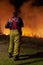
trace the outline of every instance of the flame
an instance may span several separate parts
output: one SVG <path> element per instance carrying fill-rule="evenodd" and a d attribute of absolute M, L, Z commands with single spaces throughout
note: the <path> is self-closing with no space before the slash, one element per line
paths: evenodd
<path fill-rule="evenodd" d="M 22 36 L 32 36 L 32 31 L 30 29 L 23 27 L 22 30 Z M 10 30 L 8 29 L 4 29 L 4 30 L 3 34 L 8 35 L 10 34 Z"/>
<path fill-rule="evenodd" d="M 31 7 L 31 0 L 30 0 L 29 4 L 28 2 L 24 3 L 20 9 L 22 13 L 20 15 L 22 18 L 24 23 L 24 27 L 22 29 L 22 36 L 28 36 L 35 37 L 39 37 L 43 38 L 43 6 L 41 7 Z M 2 0 L 0 3 L 0 20 L 1 18 L 0 23 L 1 21 L 0 27 L 1 25 L 1 29 L 0 32 L 2 29 L 2 33 L 6 35 L 9 35 L 10 34 L 10 30 L 9 29 L 5 29 L 5 25 L 8 19 L 12 17 L 12 14 L 14 10 L 14 8 L 9 2 L 9 0 L 4 1 L 6 0 Z M 8 6 L 7 7 L 7 5 L 8 5 Z M 9 10 L 9 8 L 10 8 L 10 9 Z"/>
<path fill-rule="evenodd" d="M 35 32 L 27 27 L 23 27 L 22 30 L 22 36 L 26 36 L 33 37 L 43 38 L 43 33 L 42 28 L 40 31 L 40 28 L 37 32 L 36 30 Z M 8 35 L 10 34 L 10 30 L 8 29 L 4 29 L 3 34 Z"/>
<path fill-rule="evenodd" d="M 8 35 L 10 34 L 10 30 L 8 29 L 4 29 L 4 30 L 3 34 Z"/>
<path fill-rule="evenodd" d="M 27 36 L 34 37 L 43 38 L 43 29 L 42 28 L 37 30 L 38 31 L 34 31 L 32 30 L 27 27 L 28 28 L 25 27 L 23 28 L 22 29 L 22 36 Z"/>
<path fill-rule="evenodd" d="M 23 28 L 22 29 L 22 36 L 32 36 L 32 31 L 29 29 L 25 27 Z"/>

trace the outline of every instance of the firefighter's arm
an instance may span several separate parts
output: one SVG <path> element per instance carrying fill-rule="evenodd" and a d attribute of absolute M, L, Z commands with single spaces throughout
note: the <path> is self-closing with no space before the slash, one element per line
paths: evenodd
<path fill-rule="evenodd" d="M 10 28 L 11 24 L 10 18 L 5 25 L 5 28 Z"/>
<path fill-rule="evenodd" d="M 24 24 L 22 19 L 20 17 L 19 19 L 21 27 L 24 27 Z"/>

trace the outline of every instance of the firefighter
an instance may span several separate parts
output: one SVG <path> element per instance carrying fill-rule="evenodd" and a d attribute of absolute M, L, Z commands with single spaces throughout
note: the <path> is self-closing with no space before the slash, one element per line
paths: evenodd
<path fill-rule="evenodd" d="M 21 18 L 22 17 L 18 17 L 18 12 L 15 12 L 12 18 L 8 20 L 7 25 L 6 23 L 5 28 L 10 28 L 10 40 L 9 49 L 8 53 L 9 51 L 9 57 L 12 58 L 10 57 L 14 56 L 14 60 L 18 60 L 19 58 L 20 49 L 21 41 L 22 30 L 21 29 L 23 26 L 23 22 Z M 16 23 L 15 24 L 15 22 L 16 22 Z"/>

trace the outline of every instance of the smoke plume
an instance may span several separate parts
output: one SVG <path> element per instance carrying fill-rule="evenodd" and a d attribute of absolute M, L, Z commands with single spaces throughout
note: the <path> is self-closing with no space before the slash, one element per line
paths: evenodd
<path fill-rule="evenodd" d="M 30 0 L 10 0 L 10 3 L 14 6 L 16 11 L 20 9 L 19 8 L 24 4 L 22 3 L 26 2 Z"/>
<path fill-rule="evenodd" d="M 38 6 L 43 6 L 43 0 L 33 0 L 32 6 L 37 6 L 40 7 Z"/>
<path fill-rule="evenodd" d="M 20 10 L 21 11 L 20 15 L 22 18 L 24 23 L 24 27 L 22 33 L 23 31 L 23 35 L 28 36 L 32 36 L 37 35 L 35 36 L 43 37 L 43 4 L 42 6 L 43 1 L 41 0 L 10 0 L 10 3 L 9 0 L 0 0 L 0 16 L 1 22 L 0 20 L 1 24 L 0 22 L 2 33 L 7 34 L 9 34 L 9 31 L 5 29 L 5 23 L 6 23 L 8 19 L 12 17 L 12 13 L 16 10 L 16 11 Z M 41 4 L 41 2 L 42 2 L 42 3 Z M 11 6 L 11 4 L 12 4 L 12 5 Z M 37 4 L 38 4 L 38 5 L 37 6 Z"/>

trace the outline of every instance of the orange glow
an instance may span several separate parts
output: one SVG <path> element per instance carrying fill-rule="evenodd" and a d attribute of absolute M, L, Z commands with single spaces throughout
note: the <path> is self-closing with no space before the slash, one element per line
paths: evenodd
<path fill-rule="evenodd" d="M 32 31 L 29 29 L 24 27 L 23 29 L 22 27 L 22 36 L 32 36 Z"/>
<path fill-rule="evenodd" d="M 10 34 L 10 30 L 9 29 L 5 29 L 3 33 L 3 34 L 8 35 Z"/>
<path fill-rule="evenodd" d="M 43 6 L 39 7 L 35 6 L 37 7 L 31 7 L 32 0 L 29 1 L 31 2 L 27 2 L 22 5 L 20 9 L 21 13 L 20 15 L 22 18 L 24 23 L 24 27 L 22 29 L 22 36 L 28 36 L 35 37 L 39 37 L 43 38 Z M 0 3 L 0 17 L 1 21 L 0 19 L 1 24 L 0 22 L 1 28 L 0 32 L 2 29 L 2 33 L 6 35 L 9 35 L 10 34 L 10 30 L 9 29 L 5 29 L 5 25 L 8 19 L 12 17 L 14 11 L 14 7 L 9 3 L 9 0 L 2 0 Z M 8 5 L 8 6 L 7 7 L 7 5 Z"/>
<path fill-rule="evenodd" d="M 42 30 L 35 31 L 35 33 L 32 29 L 31 31 L 28 27 L 23 27 L 22 30 L 22 36 L 26 36 L 35 37 L 43 38 L 43 34 Z M 10 34 L 10 30 L 8 29 L 4 29 L 3 34 L 8 35 Z"/>
<path fill-rule="evenodd" d="M 43 29 L 42 28 L 37 30 L 38 31 L 34 31 L 30 29 L 27 27 L 28 28 L 25 27 L 23 28 L 22 29 L 22 36 L 26 36 L 35 37 L 43 38 Z"/>

